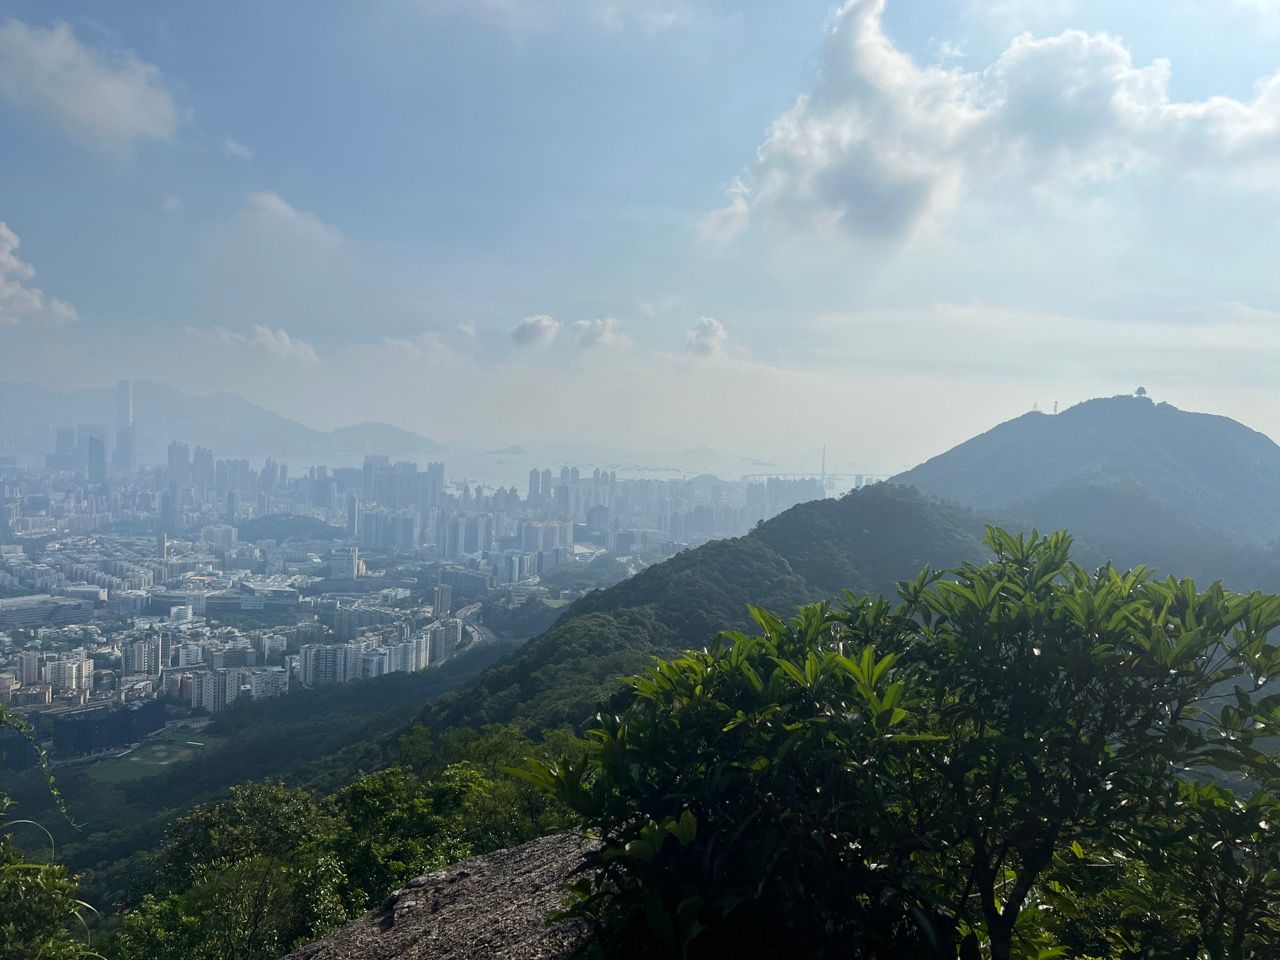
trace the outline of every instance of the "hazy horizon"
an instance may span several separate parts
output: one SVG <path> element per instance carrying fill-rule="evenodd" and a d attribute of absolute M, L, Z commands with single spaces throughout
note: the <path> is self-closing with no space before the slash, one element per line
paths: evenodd
<path fill-rule="evenodd" d="M 1280 199 L 1280 7 L 1257 0 L 1178 0 L 1156 21 L 1141 4 L 864 0 L 779 5 L 705 0 L 582 2 L 387 0 L 353 9 L 340 4 L 204 9 L 17 1 L 0 11 L 0 177 L 0 379 L 69 388 L 151 378 L 195 394 L 229 392 L 320 430 L 373 419 L 481 451 L 511 444 L 629 459 L 705 446 L 732 463 L 754 456 L 789 470 L 816 466 L 824 444 L 838 469 L 900 470 L 1024 411 L 1147 387 L 1158 400 L 1225 415 L 1280 436 L 1280 411 L 1269 402 L 1280 320 L 1264 230 Z"/>

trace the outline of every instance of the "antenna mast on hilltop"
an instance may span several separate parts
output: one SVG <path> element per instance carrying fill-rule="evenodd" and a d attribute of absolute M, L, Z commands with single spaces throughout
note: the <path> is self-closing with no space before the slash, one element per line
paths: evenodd
<path fill-rule="evenodd" d="M 824 443 L 822 450 L 821 481 L 822 488 L 825 492 L 826 487 L 825 480 L 826 445 Z"/>

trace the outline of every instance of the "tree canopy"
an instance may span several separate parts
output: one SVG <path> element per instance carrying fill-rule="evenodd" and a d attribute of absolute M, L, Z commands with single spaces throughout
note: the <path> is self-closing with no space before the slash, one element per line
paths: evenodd
<path fill-rule="evenodd" d="M 1260 742 L 1278 729 L 1280 697 L 1267 691 L 1280 657 L 1268 635 L 1280 624 L 1280 597 L 1157 579 L 1146 569 L 1089 571 L 1072 562 L 1068 535 L 1018 537 L 989 528 L 990 562 L 931 571 L 899 586 L 896 600 L 848 594 L 839 603 L 809 605 L 788 622 L 754 607 L 755 634 L 724 632 L 707 648 L 664 661 L 628 681 L 625 702 L 597 719 L 585 754 L 530 765 L 527 775 L 573 809 L 603 841 L 584 874 L 574 911 L 599 923 L 601 948 L 610 955 L 757 955 L 975 957 L 1262 957 L 1280 950 L 1275 908 L 1280 882 L 1271 830 L 1277 767 Z"/>

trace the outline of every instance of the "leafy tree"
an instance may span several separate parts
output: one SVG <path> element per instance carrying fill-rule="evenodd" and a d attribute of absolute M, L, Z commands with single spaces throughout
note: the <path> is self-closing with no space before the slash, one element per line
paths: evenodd
<path fill-rule="evenodd" d="M 1071 562 L 1069 536 L 1017 537 L 989 528 L 992 562 L 922 575 L 900 586 L 898 602 L 848 595 L 839 607 L 809 606 L 788 624 L 755 608 L 759 636 L 725 632 L 707 649 L 664 662 L 629 681 L 629 702 L 599 718 L 585 759 L 531 765 L 529 776 L 575 810 L 604 843 L 588 864 L 576 911 L 598 921 L 605 952 L 711 956 L 772 950 L 843 956 L 1052 956 L 1069 931 L 1051 929 L 1036 914 L 1075 893 L 1107 906 L 1125 885 L 1140 903 L 1141 882 L 1154 883 L 1147 901 L 1188 931 L 1180 941 L 1188 956 L 1245 956 L 1243 944 L 1267 942 L 1280 873 L 1269 865 L 1266 783 L 1277 771 L 1257 740 L 1275 732 L 1277 697 L 1258 694 L 1280 666 L 1280 651 L 1267 637 L 1280 623 L 1280 598 L 1155 579 L 1147 570 L 1089 572 Z M 1102 890 L 1078 882 L 1079 862 L 1091 852 L 1120 850 L 1127 860 Z M 1224 792 L 1220 803 L 1197 779 L 1229 776 L 1259 792 L 1243 809 Z M 1159 860 L 1169 832 L 1191 832 L 1176 868 Z M 1119 916 L 1105 934 L 1115 946 L 1138 925 L 1133 912 Z M 1235 833 L 1255 846 L 1224 860 L 1220 842 Z M 1216 856 L 1211 883 L 1190 882 Z"/>
<path fill-rule="evenodd" d="M 15 828 L 23 826 L 49 837 L 43 827 L 31 820 L 13 821 L 7 816 L 14 802 L 0 789 L 0 956 L 14 960 L 68 960 L 99 956 L 89 948 L 87 941 L 73 935 L 72 930 L 87 932 L 85 913 L 93 910 L 78 897 L 78 882 L 62 865 L 40 861 L 28 855 L 19 845 L 14 835 Z M 46 757 L 36 744 L 33 732 L 24 720 L 0 704 L 0 730 L 14 730 L 37 753 L 41 776 L 60 812 L 64 812 Z"/>
<path fill-rule="evenodd" d="M 484 851 L 530 839 L 566 824 L 565 812 L 544 794 L 500 771 L 538 748 L 509 727 L 454 734 L 437 743 L 420 727 L 400 738 L 400 764 L 361 776 L 319 802 L 306 791 L 271 781 L 234 787 L 227 798 L 198 807 L 171 827 L 153 861 L 155 883 L 136 909 L 127 912 L 106 950 L 111 960 L 267 960 L 321 935 L 376 903 L 414 877 Z M 564 747 L 568 741 L 560 734 L 551 741 Z"/>
<path fill-rule="evenodd" d="M 414 877 L 465 858 L 471 853 L 456 822 L 456 814 L 470 795 L 485 789 L 481 778 L 468 776 L 468 771 L 450 770 L 440 785 L 425 782 L 400 766 L 364 776 L 337 793 L 329 802 L 341 824 L 331 844 L 347 874 L 349 902 L 362 910 Z"/>
<path fill-rule="evenodd" d="M 301 850 L 324 843 L 334 832 L 336 824 L 305 791 L 268 781 L 249 783 L 232 788 L 226 799 L 197 807 L 170 828 L 156 860 L 159 889 L 183 889 L 209 869 L 258 856 L 271 860 L 286 860 Z"/>
<path fill-rule="evenodd" d="M 60 960 L 96 956 L 84 941 L 73 935 L 71 927 L 79 927 L 82 934 L 86 928 L 82 916 L 87 907 L 78 898 L 78 883 L 59 865 L 35 861 L 19 847 L 11 831 L 18 823 L 6 820 L 10 802 L 0 793 L 0 956 L 14 960 Z"/>
<path fill-rule="evenodd" d="M 234 787 L 227 799 L 199 807 L 172 826 L 156 858 L 156 888 L 135 911 L 128 912 L 109 945 L 108 954 L 118 960 L 191 960 L 269 960 L 336 927 L 350 915 L 342 896 L 348 881 L 342 864 L 329 848 L 339 824 L 303 791 L 268 782 Z"/>

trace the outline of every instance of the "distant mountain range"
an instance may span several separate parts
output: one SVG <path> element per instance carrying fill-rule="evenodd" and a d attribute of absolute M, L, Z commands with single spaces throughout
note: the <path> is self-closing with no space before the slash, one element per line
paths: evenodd
<path fill-rule="evenodd" d="M 369 453 L 420 457 L 440 448 L 433 440 L 384 423 L 363 423 L 330 431 L 318 431 L 229 394 L 192 396 L 166 384 L 134 380 L 134 416 L 140 458 L 152 460 L 163 459 L 168 443 L 174 439 L 210 447 L 218 457 L 326 457 L 357 456 Z M 28 383 L 0 383 L 0 453 L 41 454 L 52 451 L 56 427 L 84 424 L 103 424 L 114 437 L 116 388 L 82 389 L 63 392 Z"/>

